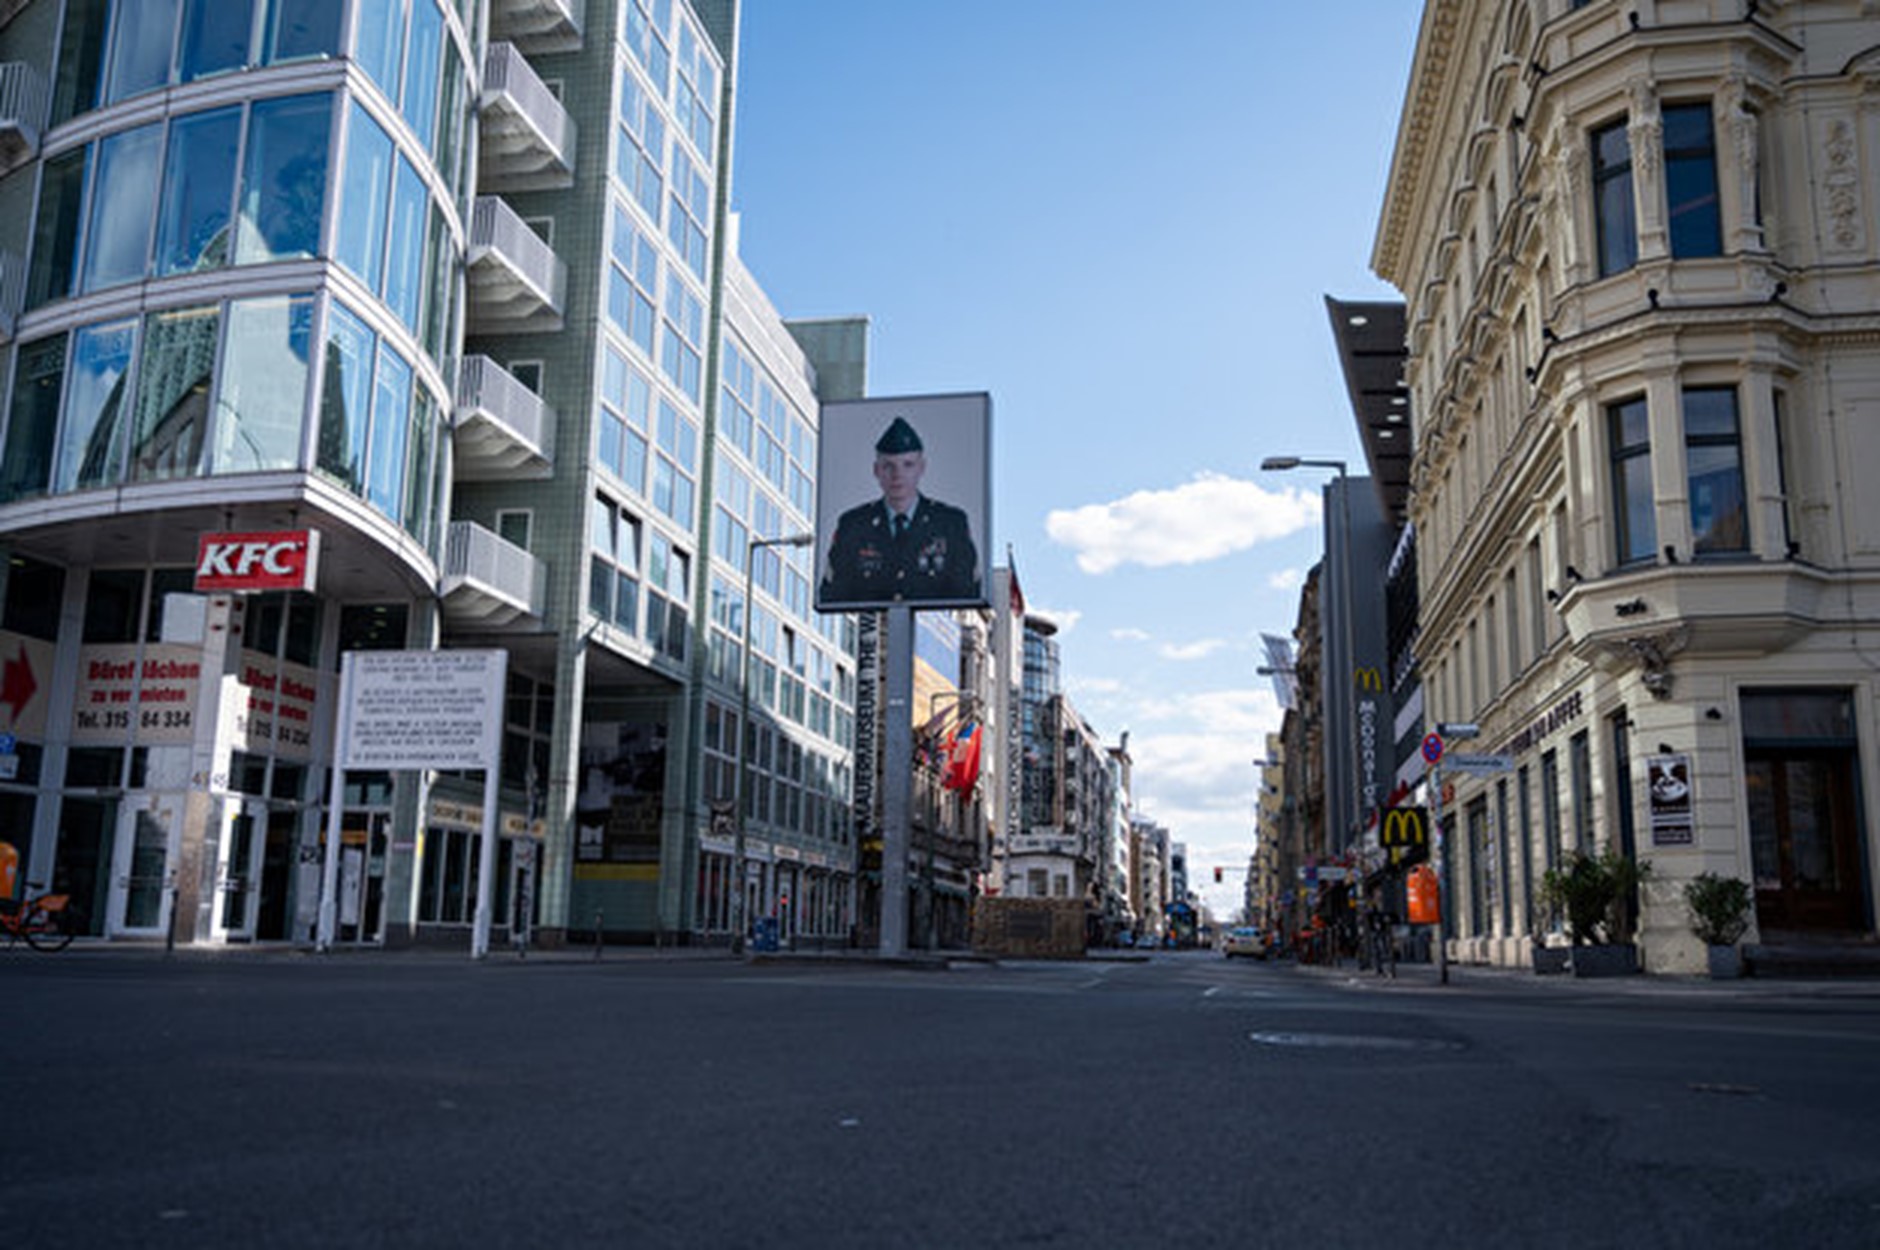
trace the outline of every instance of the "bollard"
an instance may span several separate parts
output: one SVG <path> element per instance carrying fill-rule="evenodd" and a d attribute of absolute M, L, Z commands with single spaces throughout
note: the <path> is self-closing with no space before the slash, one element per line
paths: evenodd
<path fill-rule="evenodd" d="M 597 908 L 594 919 L 594 960 L 598 962 L 601 958 L 602 950 L 603 916 L 602 910 Z"/>

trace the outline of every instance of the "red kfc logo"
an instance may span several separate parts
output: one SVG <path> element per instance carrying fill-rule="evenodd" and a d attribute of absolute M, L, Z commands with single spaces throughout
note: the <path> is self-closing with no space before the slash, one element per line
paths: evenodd
<path fill-rule="evenodd" d="M 200 539 L 194 586 L 198 593 L 314 589 L 317 567 L 318 530 L 291 531 L 205 534 Z"/>

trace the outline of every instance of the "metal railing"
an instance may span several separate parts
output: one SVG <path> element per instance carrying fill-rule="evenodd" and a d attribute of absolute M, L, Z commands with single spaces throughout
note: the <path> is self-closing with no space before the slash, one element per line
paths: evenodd
<path fill-rule="evenodd" d="M 35 65 L 25 62 L 0 63 L 0 122 L 10 123 L 30 132 L 35 144 L 45 125 L 49 103 L 49 80 Z"/>
<path fill-rule="evenodd" d="M 470 354 L 462 359 L 456 395 L 459 422 L 468 413 L 481 412 L 513 432 L 517 439 L 534 448 L 545 458 L 552 457 L 554 424 L 552 411 L 542 399 L 491 358 Z"/>
<path fill-rule="evenodd" d="M 485 98 L 505 94 L 541 135 L 556 161 L 571 167 L 575 124 L 561 103 L 537 75 L 523 54 L 511 43 L 493 43 L 486 52 L 483 69 L 482 91 Z"/>
<path fill-rule="evenodd" d="M 535 288 L 558 315 L 563 307 L 567 278 L 566 265 L 546 242 L 499 196 L 478 196 L 474 205 L 470 243 L 473 255 L 482 248 L 501 258 L 525 282 Z"/>
<path fill-rule="evenodd" d="M 525 607 L 531 615 L 542 615 L 544 566 L 534 555 L 473 521 L 457 520 L 448 524 L 443 574 L 445 594 L 459 586 L 471 585 Z"/>

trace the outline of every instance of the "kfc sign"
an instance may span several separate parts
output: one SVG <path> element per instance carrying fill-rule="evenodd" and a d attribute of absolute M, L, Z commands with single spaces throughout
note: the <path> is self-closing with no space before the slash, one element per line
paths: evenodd
<path fill-rule="evenodd" d="M 318 530 L 290 531 L 204 534 L 200 539 L 194 589 L 199 593 L 314 589 L 317 564 Z"/>

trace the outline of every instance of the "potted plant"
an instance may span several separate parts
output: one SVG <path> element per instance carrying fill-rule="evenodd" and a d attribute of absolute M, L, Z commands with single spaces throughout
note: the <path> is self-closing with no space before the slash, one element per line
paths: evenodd
<path fill-rule="evenodd" d="M 1540 895 L 1542 902 L 1564 916 L 1572 946 L 1571 966 L 1575 976 L 1621 975 L 1638 971 L 1636 945 L 1618 940 L 1617 904 L 1649 873 L 1649 866 L 1634 861 L 1610 847 L 1596 856 L 1573 850 L 1560 867 L 1548 869 L 1542 876 Z"/>
<path fill-rule="evenodd" d="M 1753 900 L 1750 884 L 1739 879 L 1703 871 L 1684 885 L 1684 897 L 1690 916 L 1690 926 L 1694 935 L 1706 945 L 1710 975 L 1717 979 L 1732 979 L 1742 975 L 1742 954 L 1738 943 L 1748 928 Z"/>

